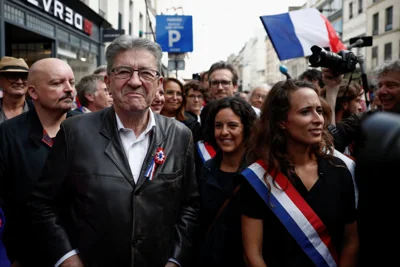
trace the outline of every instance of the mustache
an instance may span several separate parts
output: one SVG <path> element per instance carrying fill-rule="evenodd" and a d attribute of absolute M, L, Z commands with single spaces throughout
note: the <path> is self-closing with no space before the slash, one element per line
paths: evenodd
<path fill-rule="evenodd" d="M 59 99 L 59 102 L 65 100 L 65 99 L 69 99 L 73 100 L 73 96 L 72 93 L 69 93 L 65 95 Z"/>
<path fill-rule="evenodd" d="M 147 94 L 146 90 L 141 87 L 139 87 L 134 89 L 132 88 L 125 88 L 122 90 L 122 94 L 124 94 L 132 92 L 145 96 L 147 95 Z"/>

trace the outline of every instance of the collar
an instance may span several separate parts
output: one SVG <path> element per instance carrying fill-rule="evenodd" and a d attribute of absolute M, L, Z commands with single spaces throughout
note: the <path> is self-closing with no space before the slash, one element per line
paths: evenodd
<path fill-rule="evenodd" d="M 34 107 L 26 113 L 30 125 L 29 127 L 30 137 L 36 145 L 40 146 L 43 142 L 44 143 L 50 147 L 51 147 L 53 142 L 51 138 L 50 138 L 45 130 L 42 125 L 36 111 Z M 66 117 L 68 118 L 75 115 L 81 114 L 82 113 L 72 111 L 68 111 Z"/>
<path fill-rule="evenodd" d="M 42 142 L 49 146 L 50 147 L 52 147 L 54 142 L 54 140 L 48 135 L 47 131 L 43 128 L 43 133 Z"/>
<path fill-rule="evenodd" d="M 82 112 L 85 113 L 91 113 L 92 111 L 86 107 L 82 106 L 81 109 Z"/>
<path fill-rule="evenodd" d="M 29 106 L 27 102 L 27 100 L 24 101 L 23 112 L 29 111 L 30 110 Z M 0 101 L 0 111 L 4 110 L 3 109 L 3 99 L 1 96 Z"/>
<path fill-rule="evenodd" d="M 142 134 L 147 134 L 152 128 L 156 126 L 154 115 L 151 109 L 149 108 L 148 107 L 148 112 L 150 112 L 149 116 L 149 120 L 146 128 Z M 125 130 L 129 128 L 125 128 L 122 122 L 116 112 L 115 113 L 117 126 L 118 132 L 122 130 Z M 131 130 L 130 128 L 129 130 Z"/>

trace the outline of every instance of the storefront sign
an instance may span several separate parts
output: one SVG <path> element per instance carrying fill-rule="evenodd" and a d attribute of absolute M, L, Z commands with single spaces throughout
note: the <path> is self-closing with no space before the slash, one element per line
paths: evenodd
<path fill-rule="evenodd" d="M 104 29 L 103 32 L 103 42 L 112 42 L 113 40 L 121 35 L 125 34 L 125 30 L 123 29 L 119 30 L 111 29 Z"/>
<path fill-rule="evenodd" d="M 84 32 L 89 35 L 93 34 L 92 33 L 92 27 L 93 25 L 91 21 L 84 19 L 81 15 L 59 1 L 57 0 L 26 0 L 31 4 L 37 7 L 42 9 L 48 13 L 59 19 Z"/>

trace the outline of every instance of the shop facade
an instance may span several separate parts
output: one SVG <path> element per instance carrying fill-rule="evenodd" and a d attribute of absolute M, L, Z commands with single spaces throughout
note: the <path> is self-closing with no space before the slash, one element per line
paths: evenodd
<path fill-rule="evenodd" d="M 102 39 L 102 29 L 111 27 L 110 23 L 79 0 L 71 0 L 67 1 L 59 0 L 0 0 L 0 57 L 5 56 L 11 56 L 25 59 L 29 66 L 39 59 L 50 57 L 55 57 L 65 61 L 70 65 L 74 72 L 76 80 L 79 81 L 81 77 L 91 73 L 99 65 L 105 64 L 104 47 Z"/>

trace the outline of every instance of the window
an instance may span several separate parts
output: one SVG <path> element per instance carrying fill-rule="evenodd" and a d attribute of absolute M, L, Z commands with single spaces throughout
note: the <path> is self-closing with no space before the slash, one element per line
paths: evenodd
<path fill-rule="evenodd" d="M 349 19 L 352 19 L 353 17 L 353 3 L 351 3 L 353 2 L 349 3 Z"/>
<path fill-rule="evenodd" d="M 118 29 L 122 29 L 122 15 L 119 11 L 118 16 Z"/>
<path fill-rule="evenodd" d="M 144 18 L 142 13 L 139 13 L 139 37 L 143 37 L 144 23 Z"/>
<path fill-rule="evenodd" d="M 379 31 L 379 13 L 377 13 L 373 15 L 373 30 L 372 34 L 374 35 L 378 35 Z"/>
<path fill-rule="evenodd" d="M 126 12 L 124 10 L 124 0 L 119 0 L 118 7 L 119 11 L 118 14 L 118 29 L 120 30 L 124 29 L 124 17 Z"/>
<path fill-rule="evenodd" d="M 386 43 L 384 47 L 384 60 L 390 60 L 392 57 L 392 43 Z"/>
<path fill-rule="evenodd" d="M 385 31 L 389 31 L 392 30 L 393 16 L 393 7 L 388 7 L 390 8 L 387 8 L 385 13 L 386 15 Z"/>
<path fill-rule="evenodd" d="M 374 47 L 372 47 L 372 68 L 375 68 L 377 66 L 378 62 L 378 47 L 376 46 Z"/>
<path fill-rule="evenodd" d="M 363 11 L 363 0 L 358 0 L 358 12 L 360 15 Z"/>
<path fill-rule="evenodd" d="M 134 12 L 133 5 L 133 1 L 130 1 L 129 4 L 129 26 L 128 24 L 129 30 L 128 28 L 129 32 L 129 35 L 132 35 L 133 32 L 132 31 L 133 14 Z"/>

